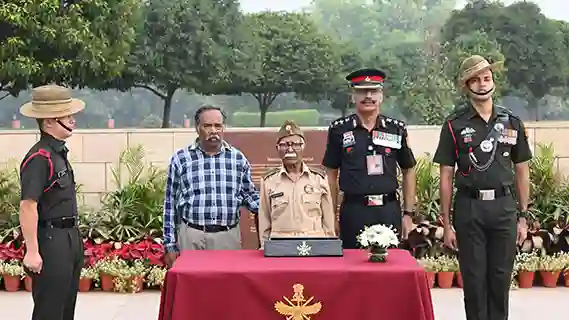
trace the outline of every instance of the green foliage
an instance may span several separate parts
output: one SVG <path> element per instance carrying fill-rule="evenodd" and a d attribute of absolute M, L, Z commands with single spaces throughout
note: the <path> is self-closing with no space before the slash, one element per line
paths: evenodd
<path fill-rule="evenodd" d="M 222 85 L 228 81 L 230 70 L 239 67 L 236 63 L 241 54 L 240 49 L 242 16 L 239 10 L 239 3 L 234 0 L 211 1 L 193 0 L 151 0 L 145 3 L 143 22 L 134 48 L 128 62 L 128 67 L 120 79 L 113 81 L 110 85 L 126 91 L 134 86 L 147 89 L 162 99 L 164 104 L 162 127 L 169 127 L 172 100 L 177 90 L 184 88 L 202 93 L 214 93 L 216 85 Z"/>
<path fill-rule="evenodd" d="M 417 158 L 417 163 L 415 167 L 416 177 L 416 190 L 417 202 L 416 211 L 430 221 L 436 221 L 440 213 L 440 207 L 439 202 L 440 198 L 439 193 L 439 188 L 440 182 L 438 169 L 438 165 L 432 161 L 432 155 L 428 154 Z"/>
<path fill-rule="evenodd" d="M 287 120 L 293 120 L 300 126 L 318 126 L 320 114 L 316 109 L 305 109 L 303 110 L 292 110 L 273 112 L 268 112 L 266 115 L 266 126 L 273 127 L 280 127 Z M 251 112 L 235 112 L 232 117 L 231 125 L 234 127 L 253 127 L 257 125 L 262 114 L 258 112 L 255 113 Z"/>
<path fill-rule="evenodd" d="M 241 74 L 237 74 L 233 80 L 232 91 L 252 94 L 257 99 L 261 113 L 260 124 L 262 128 L 265 124 L 267 110 L 278 95 L 289 92 L 295 92 L 299 94 L 307 94 L 324 92 L 331 85 L 330 79 L 336 76 L 339 63 L 338 56 L 334 53 L 335 45 L 333 41 L 319 32 L 308 16 L 304 14 L 281 12 L 262 12 L 248 15 L 245 20 L 247 29 L 251 32 L 251 48 L 254 53 L 254 59 L 250 59 L 246 70 Z"/>
<path fill-rule="evenodd" d="M 569 224 L 569 184 L 566 178 L 557 171 L 557 159 L 555 156 L 555 151 L 552 145 L 538 144 L 538 149 L 535 156 L 531 159 L 530 172 L 531 192 L 533 203 L 530 212 L 534 218 L 547 226 L 559 225 L 562 227 Z"/>
<path fill-rule="evenodd" d="M 11 162 L 0 169 L 0 243 L 18 238 L 20 234 L 19 223 L 20 188 L 18 166 Z"/>
<path fill-rule="evenodd" d="M 128 0 L 106 1 L 100 0 L 80 1 L 67 7 L 62 7 L 59 1 L 13 0 L 4 2 L 0 7 L 0 19 L 4 24 L 1 28 L 14 30 L 5 41 L 0 41 L 0 90 L 16 95 L 30 85 L 41 85 L 50 82 L 62 83 L 74 86 L 95 86 L 119 75 L 125 64 L 125 58 L 129 53 L 135 34 L 134 24 L 139 10 L 138 0 Z"/>
<path fill-rule="evenodd" d="M 121 154 L 117 166 L 112 169 L 113 180 L 116 186 L 116 190 L 105 194 L 102 200 L 102 209 L 84 214 L 81 229 L 83 233 L 94 239 L 100 237 L 106 240 L 125 241 L 134 241 L 148 236 L 155 237 L 161 237 L 162 231 L 162 223 L 164 188 L 166 181 L 166 172 L 152 165 L 148 165 L 145 161 L 145 152 L 142 145 L 124 150 Z"/>

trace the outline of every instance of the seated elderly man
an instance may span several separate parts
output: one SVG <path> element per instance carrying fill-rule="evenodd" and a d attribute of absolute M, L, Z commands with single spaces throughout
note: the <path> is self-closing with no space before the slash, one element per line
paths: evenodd
<path fill-rule="evenodd" d="M 303 154 L 306 144 L 303 134 L 298 126 L 293 121 L 286 121 L 280 129 L 276 146 L 279 156 L 282 160 L 282 166 L 269 170 L 262 178 L 260 188 L 259 229 L 259 235 L 261 246 L 271 237 L 331 237 L 335 236 L 335 215 L 326 174 L 323 170 L 308 167 L 303 160 Z"/>

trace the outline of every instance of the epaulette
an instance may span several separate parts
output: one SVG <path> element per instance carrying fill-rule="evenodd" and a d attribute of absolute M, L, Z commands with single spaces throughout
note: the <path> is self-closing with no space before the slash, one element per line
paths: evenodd
<path fill-rule="evenodd" d="M 496 105 L 497 111 L 498 112 L 506 114 L 511 117 L 513 117 L 519 119 L 519 117 L 513 114 L 513 112 L 509 109 L 505 107 L 498 105 Z"/>
<path fill-rule="evenodd" d="M 470 111 L 470 107 L 465 105 L 464 105 L 455 109 L 447 118 L 447 120 L 454 120 L 461 116 Z"/>
<path fill-rule="evenodd" d="M 405 129 L 406 127 L 406 123 L 403 121 L 393 118 L 385 116 L 383 116 L 387 124 L 394 124 L 399 127 Z"/>
<path fill-rule="evenodd" d="M 279 167 L 275 167 L 268 170 L 263 174 L 262 179 L 264 180 L 277 173 L 281 170 L 280 169 Z"/>
<path fill-rule="evenodd" d="M 349 115 L 338 119 L 334 121 L 330 124 L 330 129 L 335 128 L 340 126 L 344 124 L 354 120 L 353 115 Z"/>
<path fill-rule="evenodd" d="M 325 170 L 319 166 L 315 167 L 309 167 L 309 171 L 322 177 L 322 178 L 326 178 L 327 175 Z"/>

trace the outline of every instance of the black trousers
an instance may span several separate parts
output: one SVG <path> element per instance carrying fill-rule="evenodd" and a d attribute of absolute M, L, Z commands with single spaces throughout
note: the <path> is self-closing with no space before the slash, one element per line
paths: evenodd
<path fill-rule="evenodd" d="M 516 253 L 517 219 L 517 204 L 510 194 L 506 196 L 492 200 L 477 200 L 458 194 L 455 200 L 453 222 L 456 233 L 460 268 L 463 279 L 464 302 L 467 320 L 508 320 L 509 295 L 513 265 Z"/>
<path fill-rule="evenodd" d="M 74 228 L 68 229 L 47 228 L 38 230 L 38 242 L 40 254 L 43 260 L 43 267 L 41 273 L 32 275 L 32 293 L 34 305 L 32 320 L 73 320 L 74 316 L 80 276 L 84 261 L 83 243 L 78 230 Z"/>
<path fill-rule="evenodd" d="M 343 249 L 356 249 L 361 248 L 357 240 L 357 236 L 363 231 L 365 226 L 370 226 L 378 224 L 390 225 L 397 230 L 400 236 L 402 220 L 400 202 L 396 200 L 384 203 L 382 206 L 367 206 L 362 203 L 344 201 L 341 206 L 340 211 L 340 237 L 343 243 Z"/>

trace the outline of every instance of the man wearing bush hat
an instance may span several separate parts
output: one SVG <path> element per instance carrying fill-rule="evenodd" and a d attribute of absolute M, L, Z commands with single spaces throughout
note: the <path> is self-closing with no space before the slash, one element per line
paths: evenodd
<path fill-rule="evenodd" d="M 440 164 L 440 187 L 441 207 L 444 223 L 444 242 L 446 246 L 457 250 L 463 279 L 465 308 L 468 320 L 508 320 L 509 292 L 517 243 L 522 244 L 527 234 L 526 214 L 529 195 L 529 169 L 528 162 L 532 156 L 523 122 L 508 110 L 495 104 L 492 97 L 495 87 L 493 74 L 502 64 L 493 63 L 478 55 L 473 55 L 462 62 L 458 81 L 460 88 L 467 95 L 469 102 L 450 115 L 442 126 L 439 143 L 433 161 Z M 450 216 L 453 187 L 453 175 L 456 183 L 452 226 Z"/>
<path fill-rule="evenodd" d="M 391 226 L 405 239 L 412 226 L 412 218 L 414 214 L 415 190 L 415 175 L 414 168 L 416 161 L 408 142 L 407 128 L 404 122 L 380 114 L 380 107 L 383 101 L 383 87 L 386 73 L 377 69 L 362 69 L 350 73 L 346 78 L 353 90 L 352 99 L 356 106 L 356 112 L 332 122 L 329 128 L 326 148 L 322 163 L 327 169 L 327 174 L 333 199 L 337 199 L 338 188 L 343 191 L 343 200 L 340 210 L 340 235 L 345 249 L 352 249 L 360 247 L 356 238 L 364 227 L 379 224 Z M 402 169 L 403 183 L 403 211 L 397 191 L 399 186 L 397 170 Z"/>
<path fill-rule="evenodd" d="M 83 101 L 72 98 L 70 89 L 55 85 L 46 85 L 32 89 L 32 101 L 23 105 L 20 109 L 21 114 L 37 120 L 40 131 L 40 140 L 31 148 L 22 161 L 20 168 L 21 189 L 20 222 L 26 246 L 26 251 L 23 263 L 32 280 L 32 294 L 34 302 L 32 320 L 72 320 L 74 316 L 80 273 L 83 266 L 83 243 L 77 227 L 77 203 L 74 174 L 67 157 L 68 151 L 64 141 L 70 137 L 76 126 L 74 115 L 84 109 L 85 105 Z"/>
<path fill-rule="evenodd" d="M 278 133 L 276 148 L 283 165 L 270 170 L 262 177 L 260 187 L 259 228 L 259 235 L 261 246 L 271 237 L 301 237 L 305 236 L 318 237 L 335 237 L 335 216 L 328 181 L 324 170 L 308 166 L 303 160 L 303 153 L 306 143 L 303 133 L 294 121 L 285 121 Z"/>

